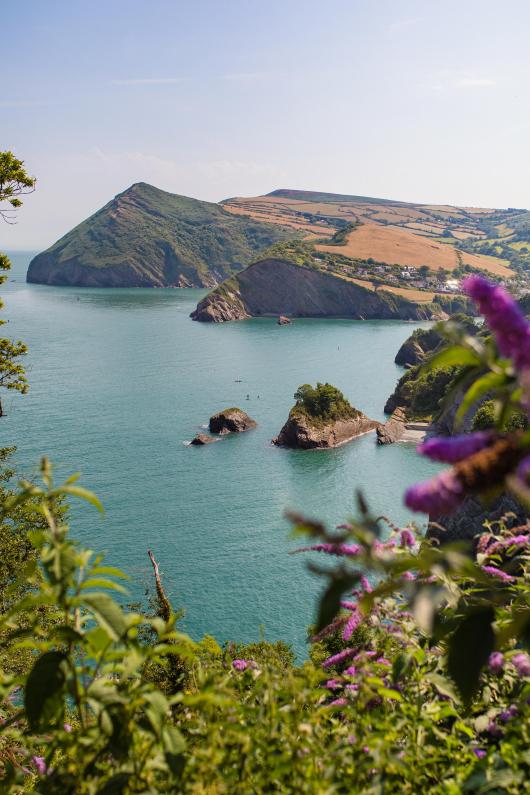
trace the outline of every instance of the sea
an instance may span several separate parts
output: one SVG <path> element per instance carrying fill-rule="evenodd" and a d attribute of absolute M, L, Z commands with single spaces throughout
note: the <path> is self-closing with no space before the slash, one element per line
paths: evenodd
<path fill-rule="evenodd" d="M 313 622 L 322 580 L 308 571 L 307 563 L 316 553 L 291 555 L 301 540 L 293 539 L 286 511 L 296 511 L 333 527 L 356 515 L 356 492 L 361 489 L 372 511 L 400 524 L 413 520 L 424 524 L 424 516 L 413 516 L 403 507 L 402 495 L 407 485 L 436 473 L 438 466 L 419 457 L 410 443 L 378 447 L 373 432 L 336 449 L 324 451 L 292 451 L 270 445 L 288 416 L 296 389 L 303 383 L 330 382 L 341 389 L 353 405 L 375 419 L 384 420 L 383 407 L 402 371 L 393 361 L 400 344 L 421 324 L 396 321 L 360 321 L 325 319 L 296 319 L 290 326 L 279 326 L 272 317 L 220 324 L 193 322 L 188 315 L 207 291 L 191 289 L 99 289 L 52 287 L 26 284 L 25 273 L 33 252 L 11 253 L 13 267 L 1 291 L 4 303 L 2 335 L 23 340 L 30 346 L 25 364 L 31 389 L 27 395 L 3 391 L 4 416 L 0 420 L 0 446 L 16 444 L 15 463 L 19 476 L 36 477 L 43 454 L 53 462 L 57 483 L 76 471 L 81 473 L 80 484 L 96 493 L 105 507 L 104 515 L 74 499 L 70 513 L 71 535 L 87 548 L 106 552 L 106 563 L 120 567 L 129 577 L 130 602 L 143 601 L 153 581 L 147 550 L 151 549 L 160 565 L 163 580 L 174 607 L 186 610 L 181 628 L 197 640 L 207 633 L 221 641 L 286 640 L 302 660 L 306 653 L 307 626 Z M 202 447 L 189 446 L 190 439 L 206 427 L 211 414 L 230 406 L 239 406 L 257 420 L 257 429 Z"/>

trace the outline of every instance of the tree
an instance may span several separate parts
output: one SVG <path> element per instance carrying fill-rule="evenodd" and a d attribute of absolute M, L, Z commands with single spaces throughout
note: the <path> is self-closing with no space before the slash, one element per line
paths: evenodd
<path fill-rule="evenodd" d="M 0 152 L 0 216 L 6 223 L 15 223 L 15 212 L 22 204 L 22 200 L 18 197 L 34 191 L 35 179 L 27 174 L 24 166 L 24 162 L 15 157 L 13 153 L 9 151 Z M 19 362 L 19 358 L 27 353 L 27 346 L 20 341 L 13 341 L 6 338 L 0 338 L 0 387 L 26 393 L 28 389 L 28 385 L 23 366 Z M 7 277 L 6 272 L 10 269 L 11 264 L 7 256 L 0 253 L 0 284 L 4 283 Z M 0 417 L 4 415 L 0 399 Z M 0 310 L 4 307 L 0 298 Z M 0 325 L 4 324 L 5 320 L 0 320 Z"/>

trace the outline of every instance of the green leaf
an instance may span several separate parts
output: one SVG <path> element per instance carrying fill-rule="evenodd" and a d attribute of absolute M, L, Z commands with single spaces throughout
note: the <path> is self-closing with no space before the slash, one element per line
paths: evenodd
<path fill-rule="evenodd" d="M 184 768 L 185 762 L 185 758 L 183 754 L 186 744 L 182 735 L 175 726 L 170 725 L 166 725 L 163 730 L 162 735 L 162 740 L 165 753 L 166 762 L 170 770 L 175 776 L 180 777 Z"/>
<path fill-rule="evenodd" d="M 453 701 L 456 701 L 457 695 L 450 681 L 449 681 L 443 676 L 434 672 L 426 675 L 425 680 L 433 684 L 437 691 L 442 695 L 448 697 Z"/>
<path fill-rule="evenodd" d="M 398 691 L 388 688 L 384 687 L 378 689 L 378 694 L 384 698 L 397 701 L 403 701 L 402 695 Z"/>
<path fill-rule="evenodd" d="M 67 656 L 63 653 L 58 651 L 51 651 L 43 654 L 37 659 L 27 679 L 24 694 L 24 706 L 30 729 L 35 732 L 40 728 L 45 728 L 52 717 L 62 710 L 63 703 L 61 692 L 65 682 L 65 676 L 62 665 Z"/>
<path fill-rule="evenodd" d="M 478 355 L 467 347 L 459 344 L 443 349 L 432 356 L 422 365 L 422 370 L 428 371 L 443 366 L 466 365 L 478 366 L 482 363 Z"/>
<path fill-rule="evenodd" d="M 478 689 L 480 673 L 494 647 L 495 639 L 492 625 L 494 620 L 494 611 L 492 607 L 488 606 L 467 614 L 449 640 L 448 665 L 448 671 L 456 685 L 465 704 L 468 705 Z"/>
<path fill-rule="evenodd" d="M 476 403 L 479 399 L 491 391 L 504 385 L 507 381 L 507 376 L 503 373 L 488 372 L 473 382 L 466 392 L 455 416 L 455 421 L 457 425 L 462 421 L 468 412 Z"/>
<path fill-rule="evenodd" d="M 78 497 L 96 507 L 100 513 L 104 513 L 103 507 L 97 496 L 90 491 L 80 486 L 68 485 L 63 485 L 60 490 L 62 493 Z"/>
<path fill-rule="evenodd" d="M 145 713 L 151 725 L 157 736 L 159 736 L 166 721 L 169 709 L 169 703 L 163 694 L 159 691 L 154 691 L 144 696 L 145 706 Z"/>
<path fill-rule="evenodd" d="M 97 592 L 82 595 L 81 603 L 89 608 L 94 614 L 99 623 L 109 634 L 115 642 L 125 635 L 128 626 L 125 615 L 116 602 L 107 594 Z"/>

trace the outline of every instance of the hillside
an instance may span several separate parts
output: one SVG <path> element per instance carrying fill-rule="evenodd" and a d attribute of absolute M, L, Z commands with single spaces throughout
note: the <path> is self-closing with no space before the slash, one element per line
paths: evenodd
<path fill-rule="evenodd" d="M 288 225 L 314 244 L 317 251 L 328 252 L 333 251 L 364 265 L 364 279 L 378 273 L 390 286 L 403 276 L 414 289 L 442 292 L 455 291 L 455 284 L 446 285 L 447 279 L 458 278 L 470 271 L 481 271 L 499 279 L 508 280 L 516 292 L 524 292 L 530 285 L 530 215 L 526 210 L 467 207 L 421 204 L 353 195 L 280 189 L 263 196 L 230 198 L 221 203 L 229 212 L 269 223 Z"/>
<path fill-rule="evenodd" d="M 257 252 L 274 242 L 293 237 L 292 229 L 242 216 L 238 218 L 219 205 L 165 192 L 145 183 L 136 183 L 32 260 L 28 270 L 27 281 L 46 284 L 97 287 L 162 287 L 169 286 L 190 287 L 213 286 L 250 262 Z"/>
<path fill-rule="evenodd" d="M 360 319 L 396 319 L 413 320 L 446 318 L 448 312 L 458 311 L 467 306 L 465 299 L 459 297 L 431 296 L 422 300 L 410 290 L 389 290 L 382 286 L 376 289 L 369 283 L 349 277 L 344 270 L 341 262 L 331 255 L 325 261 L 315 260 L 310 246 L 299 244 L 279 244 L 270 249 L 267 256 L 255 262 L 211 291 L 199 304 L 191 316 L 195 320 L 210 322 L 222 322 L 262 316 L 325 317 Z"/>

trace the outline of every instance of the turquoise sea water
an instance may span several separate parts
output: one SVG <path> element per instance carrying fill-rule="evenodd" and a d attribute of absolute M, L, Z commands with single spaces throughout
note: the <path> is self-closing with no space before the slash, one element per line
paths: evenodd
<path fill-rule="evenodd" d="M 436 468 L 418 457 L 412 446 L 401 444 L 378 448 L 372 433 L 332 451 L 287 451 L 269 445 L 285 420 L 299 383 L 329 381 L 342 389 L 353 404 L 375 419 L 383 419 L 382 406 L 402 371 L 392 362 L 397 349 L 417 324 L 384 321 L 296 320 L 291 326 L 279 327 L 272 318 L 217 325 L 193 322 L 187 317 L 205 291 L 179 290 L 53 288 L 25 284 L 25 272 L 31 255 L 15 254 L 10 278 L 3 290 L 7 335 L 25 340 L 30 347 L 27 366 L 31 388 L 27 397 L 9 393 L 2 399 L 7 415 L 0 420 L 0 446 L 16 443 L 19 472 L 33 474 L 42 454 L 49 455 L 61 476 L 80 470 L 83 484 L 98 493 L 107 511 L 102 519 L 93 508 L 77 508 L 72 515 L 74 534 L 85 544 L 108 552 L 108 561 L 130 573 L 132 597 L 140 598 L 151 574 L 146 549 L 153 548 L 174 604 L 186 608 L 185 629 L 197 638 L 207 631 L 220 639 L 257 640 L 261 624 L 268 639 L 284 638 L 303 654 L 306 626 L 311 622 L 319 583 L 306 571 L 303 556 L 288 556 L 293 545 L 283 511 L 291 508 L 336 525 L 355 509 L 354 489 L 361 487 L 375 510 L 401 522 L 409 517 L 400 500 L 407 484 L 430 475 Z M 257 429 L 199 449 L 185 445 L 216 410 L 238 404 L 259 422 Z"/>

